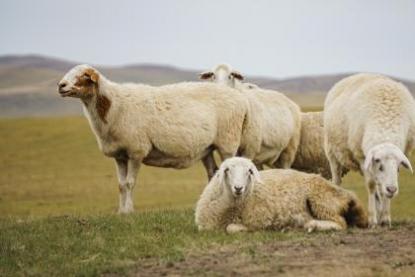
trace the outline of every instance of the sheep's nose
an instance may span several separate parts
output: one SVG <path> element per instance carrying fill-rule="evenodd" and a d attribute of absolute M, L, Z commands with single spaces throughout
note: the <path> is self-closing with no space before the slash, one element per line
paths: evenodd
<path fill-rule="evenodd" d="M 62 82 L 58 84 L 58 86 L 59 90 L 60 90 L 64 89 L 67 85 L 67 83 L 66 82 Z"/>
<path fill-rule="evenodd" d="M 387 192 L 391 193 L 389 194 L 393 194 L 397 191 L 397 187 L 393 186 L 387 186 L 386 188 Z"/>
<path fill-rule="evenodd" d="M 237 193 L 241 192 L 242 191 L 242 187 L 239 187 L 235 186 L 234 188 Z"/>

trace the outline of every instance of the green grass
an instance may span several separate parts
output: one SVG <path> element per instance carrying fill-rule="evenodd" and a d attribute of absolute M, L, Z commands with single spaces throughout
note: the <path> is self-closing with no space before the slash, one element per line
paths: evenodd
<path fill-rule="evenodd" d="M 144 166 L 140 171 L 134 199 L 138 213 L 122 217 L 115 214 L 118 204 L 118 189 L 114 165 L 111 159 L 106 158 L 99 152 L 95 140 L 84 117 L 67 117 L 63 118 L 0 119 L 0 276 L 31 275 L 96 275 L 107 272 L 126 272 L 136 265 L 140 258 L 152 258 L 164 260 L 180 260 L 186 251 L 208 247 L 214 244 L 243 243 L 276 239 L 294 239 L 303 237 L 296 232 L 287 234 L 264 232 L 228 236 L 223 233 L 197 233 L 193 221 L 193 207 L 206 181 L 206 175 L 200 164 L 185 170 L 161 169 Z M 414 177 L 403 169 L 400 178 L 400 194 L 392 203 L 393 220 L 415 218 L 415 192 Z M 362 178 L 353 172 L 344 179 L 345 187 L 353 189 L 366 204 L 366 194 Z"/>
<path fill-rule="evenodd" d="M 32 221 L 28 220 L 23 221 L 10 218 L 0 220 L 0 276 L 30 275 L 45 276 L 72 276 L 77 275 L 90 276 L 105 273 L 126 273 L 134 267 L 141 258 L 155 258 L 164 261 L 176 261 L 182 259 L 185 251 L 193 248 L 198 250 L 210 247 L 214 244 L 219 245 L 242 242 L 257 242 L 271 240 L 293 239 L 300 233 L 258 232 L 254 234 L 240 234 L 233 236 L 227 235 L 223 232 L 214 232 L 198 233 L 193 222 L 193 210 L 188 209 L 184 211 L 161 211 L 140 213 L 126 216 L 109 215 L 87 216 L 71 216 L 49 217 Z"/>

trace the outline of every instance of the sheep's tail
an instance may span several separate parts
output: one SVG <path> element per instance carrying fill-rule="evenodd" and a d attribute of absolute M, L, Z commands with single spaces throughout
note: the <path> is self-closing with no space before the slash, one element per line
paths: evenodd
<path fill-rule="evenodd" d="M 356 196 L 353 195 L 349 202 L 345 212 L 343 215 L 346 221 L 348 226 L 353 226 L 360 228 L 367 228 L 368 226 L 368 217 L 363 206 Z"/>

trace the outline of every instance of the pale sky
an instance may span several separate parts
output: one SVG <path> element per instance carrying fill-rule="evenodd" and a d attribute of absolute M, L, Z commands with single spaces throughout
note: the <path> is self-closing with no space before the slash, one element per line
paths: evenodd
<path fill-rule="evenodd" d="M 246 74 L 280 78 L 303 75 L 363 71 L 378 72 L 398 77 L 415 80 L 415 0 L 289 0 L 283 1 L 249 0 L 221 1 L 175 0 L 118 1 L 78 0 L 65 1 L 49 0 L 0 0 L 0 55 L 33 53 L 54 56 L 78 62 L 109 65 L 120 65 L 134 63 L 145 63 L 168 64 L 184 68 L 197 69 L 209 68 L 220 62 L 227 62 Z"/>

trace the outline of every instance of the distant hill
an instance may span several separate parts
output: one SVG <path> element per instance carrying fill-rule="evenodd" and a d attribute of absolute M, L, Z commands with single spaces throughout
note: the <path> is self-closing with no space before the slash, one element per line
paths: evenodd
<path fill-rule="evenodd" d="M 67 70 L 78 63 L 55 58 L 34 55 L 16 56 L 9 56 L 0 56 L 0 116 L 44 116 L 81 114 L 81 107 L 80 102 L 74 99 L 64 101 L 57 95 L 56 88 L 57 83 Z M 255 83 L 262 87 L 278 90 L 285 93 L 302 106 L 313 107 L 318 107 L 322 105 L 326 93 L 336 82 L 353 73 L 345 74 L 313 76 L 309 76 L 286 79 L 276 79 L 247 76 L 247 81 Z M 200 70 L 187 70 L 165 65 L 139 64 L 118 67 L 96 66 L 100 71 L 112 80 L 120 82 L 140 82 L 155 85 L 159 85 L 183 81 L 197 81 Z M 401 80 L 411 91 L 415 93 L 415 82 Z"/>

